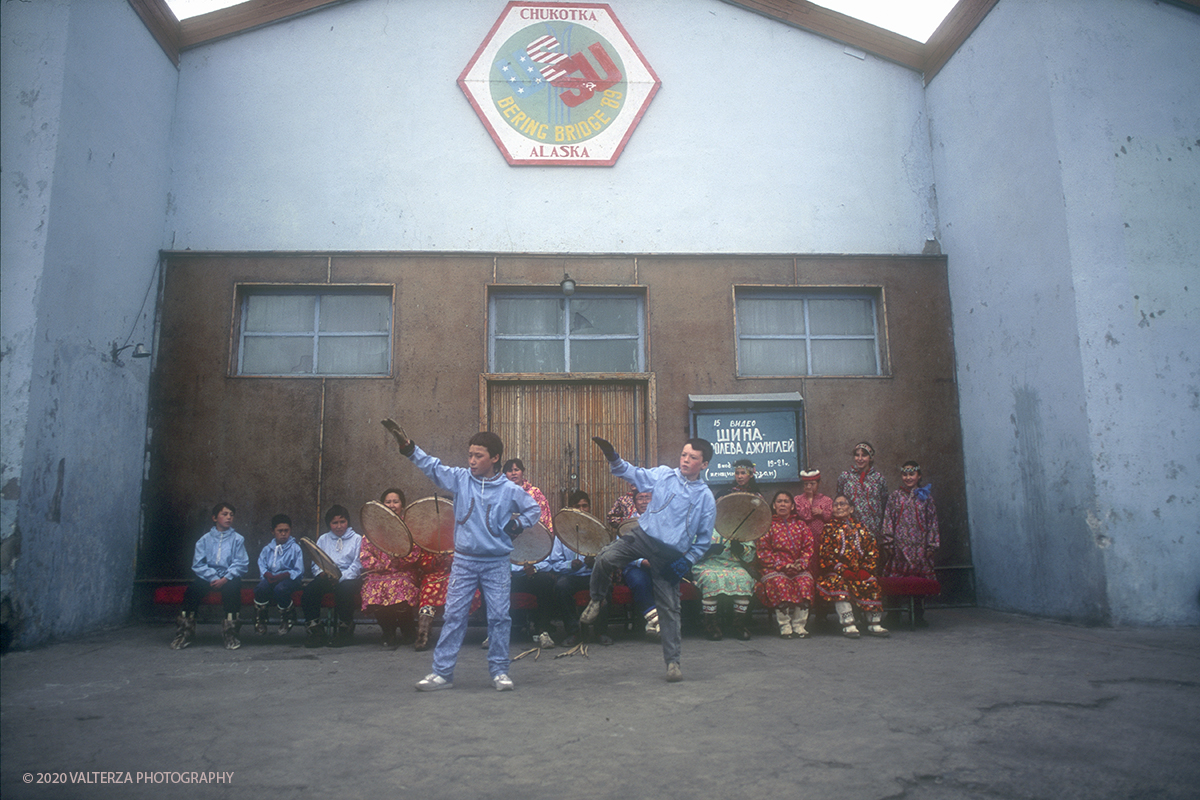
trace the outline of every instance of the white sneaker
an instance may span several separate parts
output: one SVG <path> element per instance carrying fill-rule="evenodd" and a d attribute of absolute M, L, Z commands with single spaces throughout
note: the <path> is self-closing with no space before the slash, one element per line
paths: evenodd
<path fill-rule="evenodd" d="M 416 684 L 417 691 L 426 691 L 426 692 L 453 688 L 453 683 L 445 678 L 435 673 L 431 673 Z M 511 689 L 511 681 L 509 687 Z"/>
<path fill-rule="evenodd" d="M 509 691 L 513 690 L 514 686 L 513 682 L 507 674 L 501 674 L 493 677 L 493 682 L 494 686 L 497 691 Z"/>
<path fill-rule="evenodd" d="M 486 650 L 490 648 L 490 637 L 485 637 L 481 644 L 481 648 Z"/>
<path fill-rule="evenodd" d="M 537 646 L 543 649 L 551 649 L 557 646 L 548 632 L 541 632 L 536 639 Z"/>

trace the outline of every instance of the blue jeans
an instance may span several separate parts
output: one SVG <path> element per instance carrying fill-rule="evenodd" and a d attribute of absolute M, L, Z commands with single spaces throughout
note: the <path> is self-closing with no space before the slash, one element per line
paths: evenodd
<path fill-rule="evenodd" d="M 443 626 L 434 652 L 433 672 L 449 680 L 453 678 L 454 669 L 466 633 L 470 604 L 477 587 L 481 590 L 486 608 L 490 641 L 488 655 L 489 672 L 492 677 L 507 673 L 510 665 L 511 620 L 509 615 L 511 580 L 511 565 L 507 558 L 495 560 L 482 560 L 456 554 L 450 572 Z"/>
<path fill-rule="evenodd" d="M 262 578 L 255 588 L 254 598 L 257 603 L 266 604 L 273 598 L 280 609 L 285 609 L 291 606 L 293 593 L 302 589 L 302 581 L 298 579 L 284 578 L 272 585 L 266 578 Z"/>
<path fill-rule="evenodd" d="M 649 536 L 639 527 L 632 532 L 621 536 L 602 550 L 596 558 L 591 578 L 590 589 L 592 600 L 603 600 L 607 597 L 612 585 L 611 574 L 617 569 L 623 570 L 630 562 L 644 558 L 650 563 L 650 576 L 653 593 L 659 613 L 660 633 L 665 664 L 679 663 L 681 658 L 680 581 L 663 575 L 663 568 L 682 555 Z"/>
<path fill-rule="evenodd" d="M 649 568 L 640 565 L 640 559 L 624 567 L 622 573 L 625 583 L 629 588 L 633 596 L 635 609 L 643 616 L 656 607 L 654 601 L 652 576 Z"/>

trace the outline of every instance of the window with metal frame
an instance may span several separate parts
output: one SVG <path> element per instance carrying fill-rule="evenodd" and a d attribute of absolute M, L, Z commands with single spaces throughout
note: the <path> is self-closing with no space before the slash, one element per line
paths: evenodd
<path fill-rule="evenodd" d="M 240 319 L 236 374 L 248 376 L 386 376 L 391 372 L 392 287 L 242 287 L 240 293 Z"/>
<path fill-rule="evenodd" d="M 879 290 L 823 289 L 767 289 L 738 287 L 735 291 L 735 311 L 739 377 L 852 376 L 878 376 L 884 374 L 880 351 Z"/>
<path fill-rule="evenodd" d="M 645 328 L 644 295 L 634 293 L 578 291 L 570 296 L 549 292 L 544 293 L 493 291 L 490 297 L 489 318 L 489 370 L 494 373 L 638 373 L 645 372 Z"/>

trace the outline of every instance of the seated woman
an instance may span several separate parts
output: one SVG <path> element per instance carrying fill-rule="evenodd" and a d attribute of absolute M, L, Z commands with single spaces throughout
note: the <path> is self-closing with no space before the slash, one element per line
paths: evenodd
<path fill-rule="evenodd" d="M 865 613 L 868 621 L 867 634 L 886 638 L 890 633 L 881 626 L 882 608 L 879 582 L 876 576 L 879 556 L 874 535 L 854 518 L 851 502 L 845 495 L 839 494 L 833 500 L 833 520 L 824 526 L 820 550 L 821 575 L 818 582 L 821 597 L 833 602 L 845 637 L 859 638 L 860 634 L 855 624 L 852 603 Z"/>
<path fill-rule="evenodd" d="M 416 651 L 428 651 L 431 629 L 438 609 L 445 607 L 450 570 L 453 562 L 453 553 L 429 552 L 415 543 L 411 555 L 415 560 L 414 575 L 419 587 L 418 602 L 417 631 L 413 644 Z M 385 492 L 383 503 L 402 517 L 406 502 L 400 490 L 393 489 Z M 480 597 L 477 591 L 469 612 L 473 612 L 480 606 Z"/>
<path fill-rule="evenodd" d="M 707 555 L 698 562 L 692 570 L 693 580 L 701 595 L 703 617 L 707 638 L 716 641 L 723 638 L 717 618 L 718 602 L 721 596 L 729 596 L 733 604 L 733 632 L 740 640 L 747 640 L 751 638 L 748 628 L 748 612 L 751 596 L 755 590 L 756 578 L 751 571 L 755 556 L 755 546 L 753 542 L 747 543 L 726 540 L 714 531 L 712 547 Z"/>
<path fill-rule="evenodd" d="M 883 577 L 937 579 L 932 556 L 940 544 L 937 514 L 932 495 L 932 486 L 917 487 L 922 474 L 919 463 L 911 460 L 904 463 L 901 468 L 902 487 L 889 495 L 879 540 L 879 545 L 883 561 Z M 916 598 L 913 625 L 925 627 L 923 598 Z"/>
<path fill-rule="evenodd" d="M 814 540 L 810 529 L 794 515 L 794 497 L 790 492 L 782 490 L 775 493 L 772 506 L 774 514 L 770 529 L 757 543 L 757 556 L 761 572 L 761 581 L 756 588 L 756 593 L 764 606 L 774 609 L 775 617 L 782 638 L 805 638 L 809 635 L 806 626 L 814 591 L 814 582 L 808 568 L 814 549 Z"/>
<path fill-rule="evenodd" d="M 399 626 L 406 641 L 415 637 L 413 612 L 418 596 L 418 563 L 422 552 L 416 545 L 408 555 L 401 557 L 391 555 L 377 547 L 364 537 L 361 545 L 360 560 L 362 567 L 362 609 L 370 613 L 377 621 L 383 633 L 382 643 L 385 648 L 393 650 L 398 647 L 397 630 Z M 399 516 L 403 516 L 405 501 L 402 491 L 394 488 L 384 491 L 380 501 Z"/>

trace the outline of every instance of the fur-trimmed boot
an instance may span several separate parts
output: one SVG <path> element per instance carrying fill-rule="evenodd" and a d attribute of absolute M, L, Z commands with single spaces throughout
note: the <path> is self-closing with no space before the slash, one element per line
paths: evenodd
<path fill-rule="evenodd" d="M 751 640 L 752 636 L 749 630 L 750 617 L 748 608 L 735 608 L 733 615 L 732 628 L 733 635 L 738 639 L 742 641 L 746 641 Z"/>
<path fill-rule="evenodd" d="M 860 638 L 860 633 L 855 623 L 854 614 L 850 603 L 846 601 L 836 601 L 834 604 L 835 610 L 838 615 L 842 630 L 843 636 L 854 639 Z"/>
<path fill-rule="evenodd" d="M 774 612 L 775 620 L 779 628 L 781 638 L 788 639 L 792 638 L 793 630 L 790 614 L 790 609 L 777 608 Z"/>
<path fill-rule="evenodd" d="M 703 618 L 707 638 L 711 641 L 718 641 L 723 639 L 723 635 L 719 625 L 716 612 L 712 613 L 703 613 Z"/>
<path fill-rule="evenodd" d="M 793 607 L 791 611 L 792 638 L 802 639 L 808 637 L 807 623 L 809 615 L 809 609 L 806 607 Z"/>
<path fill-rule="evenodd" d="M 348 646 L 352 643 L 355 624 L 353 621 L 345 621 L 339 620 L 334 637 L 331 643 L 332 647 L 344 647 Z"/>
<path fill-rule="evenodd" d="M 429 649 L 429 643 L 430 635 L 435 614 L 435 609 L 431 606 L 424 606 L 419 610 L 417 632 L 414 644 L 414 650 L 419 651 L 424 651 Z"/>
<path fill-rule="evenodd" d="M 268 604 L 255 601 L 255 623 L 254 625 L 256 634 L 261 636 L 267 634 L 267 627 L 269 619 L 268 608 Z"/>
<path fill-rule="evenodd" d="M 296 620 L 295 604 L 290 602 L 286 608 L 280 607 L 280 624 L 278 630 L 278 635 L 286 635 L 292 628 Z"/>
<path fill-rule="evenodd" d="M 305 647 L 314 648 L 324 646 L 326 639 L 326 631 L 322 620 L 319 618 L 307 621 L 306 630 L 306 638 Z"/>
<path fill-rule="evenodd" d="M 240 648 L 241 644 L 238 634 L 240 627 L 240 622 L 236 613 L 227 613 L 222 625 L 222 636 L 225 648 L 228 650 L 235 650 Z"/>
<path fill-rule="evenodd" d="M 376 618 L 382 633 L 382 644 L 385 649 L 394 650 L 398 647 L 397 631 L 399 616 L 394 608 L 386 607 L 377 607 L 376 612 Z"/>
<path fill-rule="evenodd" d="M 883 614 L 879 611 L 873 611 L 866 614 L 868 623 L 866 633 L 871 636 L 882 638 L 888 637 L 891 633 L 881 625 Z"/>
<path fill-rule="evenodd" d="M 177 624 L 176 634 L 170 644 L 171 649 L 183 649 L 189 646 L 194 639 L 195 633 L 195 612 L 181 612 L 176 620 Z"/>

